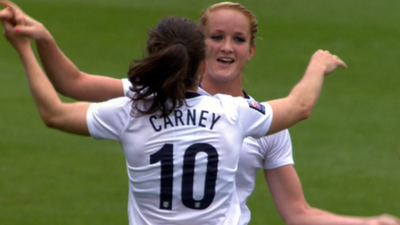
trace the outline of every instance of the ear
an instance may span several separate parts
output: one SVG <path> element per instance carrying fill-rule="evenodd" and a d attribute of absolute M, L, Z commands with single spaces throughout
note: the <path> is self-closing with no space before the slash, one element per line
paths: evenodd
<path fill-rule="evenodd" d="M 201 61 L 201 63 L 198 70 L 198 85 L 199 87 L 202 80 L 203 76 L 204 75 L 206 71 L 206 67 L 207 63 L 205 59 Z"/>
<path fill-rule="evenodd" d="M 249 54 L 247 58 L 247 61 L 250 61 L 252 58 L 255 52 L 255 45 L 253 44 L 251 44 L 251 46 L 249 50 Z"/>

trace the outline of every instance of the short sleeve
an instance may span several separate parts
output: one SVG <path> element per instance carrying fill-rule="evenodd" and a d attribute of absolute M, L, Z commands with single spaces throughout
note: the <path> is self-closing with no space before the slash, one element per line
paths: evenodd
<path fill-rule="evenodd" d="M 230 115 L 235 120 L 242 129 L 244 137 L 248 137 L 249 136 L 257 139 L 266 135 L 271 125 L 273 116 L 273 112 L 271 106 L 267 103 L 262 104 L 258 102 L 253 99 L 246 99 L 242 97 L 234 97 L 222 94 L 218 94 L 213 97 L 219 98 L 224 108 L 226 115 Z"/>
<path fill-rule="evenodd" d="M 239 112 L 240 122 L 244 132 L 245 136 L 250 136 L 257 139 L 262 137 L 266 135 L 271 125 L 273 116 L 273 112 L 271 106 L 267 103 L 263 104 L 256 101 L 252 99 L 247 99 L 239 98 L 242 100 L 240 105 Z"/>
<path fill-rule="evenodd" d="M 259 145 L 264 156 L 264 169 L 272 169 L 287 165 L 294 165 L 293 155 L 292 144 L 290 136 L 288 129 L 286 129 L 268 136 L 257 139 Z"/>
<path fill-rule="evenodd" d="M 131 84 L 129 80 L 126 78 L 122 79 L 121 80 L 123 85 L 124 95 L 127 96 L 128 96 L 128 94 L 130 91 Z"/>
<path fill-rule="evenodd" d="M 131 100 L 126 97 L 122 97 L 99 103 L 92 103 L 89 108 L 87 114 L 86 118 L 90 135 L 94 138 L 97 139 L 115 140 L 116 141 L 120 140 L 120 136 L 125 129 L 128 124 L 130 117 Z"/>

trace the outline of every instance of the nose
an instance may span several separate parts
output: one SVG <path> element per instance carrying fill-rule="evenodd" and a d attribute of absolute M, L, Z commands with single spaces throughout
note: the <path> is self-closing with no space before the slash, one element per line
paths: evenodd
<path fill-rule="evenodd" d="M 225 39 L 221 47 L 221 51 L 224 52 L 229 53 L 233 52 L 233 50 L 232 41 L 229 39 Z"/>

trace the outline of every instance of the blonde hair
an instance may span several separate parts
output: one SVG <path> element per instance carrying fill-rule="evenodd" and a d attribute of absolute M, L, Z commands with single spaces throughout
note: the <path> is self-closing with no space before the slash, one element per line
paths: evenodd
<path fill-rule="evenodd" d="M 250 42 L 251 45 L 255 45 L 255 36 L 258 31 L 258 23 L 253 13 L 239 3 L 226 2 L 223 2 L 212 5 L 203 11 L 200 17 L 200 20 L 199 27 L 207 37 L 207 25 L 208 19 L 210 14 L 216 11 L 223 9 L 231 10 L 235 10 L 241 13 L 248 19 L 250 27 L 250 33 L 251 37 Z"/>

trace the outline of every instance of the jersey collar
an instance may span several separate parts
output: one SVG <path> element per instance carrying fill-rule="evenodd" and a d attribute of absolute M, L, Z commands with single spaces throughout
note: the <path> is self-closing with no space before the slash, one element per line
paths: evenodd
<path fill-rule="evenodd" d="M 191 92 L 186 92 L 185 94 L 185 98 L 189 99 L 190 98 L 194 98 L 200 96 L 200 94 L 199 93 Z"/>
<path fill-rule="evenodd" d="M 203 94 L 207 95 L 211 95 L 203 89 L 202 88 L 200 84 L 199 86 L 199 93 L 205 95 Z M 247 99 L 251 99 L 251 98 L 243 89 L 242 91 L 244 95 L 244 98 Z"/>

